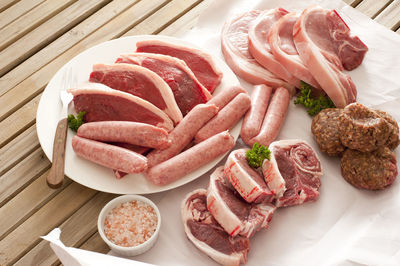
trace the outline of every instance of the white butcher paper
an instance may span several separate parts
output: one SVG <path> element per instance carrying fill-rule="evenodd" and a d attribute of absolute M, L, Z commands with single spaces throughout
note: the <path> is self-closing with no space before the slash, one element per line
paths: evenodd
<path fill-rule="evenodd" d="M 310 130 L 311 120 L 302 106 L 296 106 L 291 102 L 285 123 L 277 139 L 302 139 L 310 143 L 320 157 L 324 172 L 319 198 L 316 202 L 306 203 L 302 205 L 277 209 L 268 229 L 259 231 L 250 240 L 251 245 L 247 265 L 342 265 L 400 265 L 400 180 L 396 180 L 392 186 L 382 191 L 367 191 L 354 188 L 343 179 L 340 172 L 340 158 L 332 158 L 320 152 Z M 355 70 L 348 72 L 357 86 L 358 94 L 357 99 L 362 104 L 389 112 L 400 123 L 400 36 L 374 21 L 343 2 L 335 0 L 318 1 L 284 0 L 215 0 L 200 17 L 197 24 L 193 29 L 178 36 L 194 43 L 209 51 L 214 55 L 223 58 L 220 48 L 220 34 L 224 21 L 234 14 L 253 9 L 264 9 L 281 7 L 291 11 L 300 11 L 313 4 L 318 4 L 325 8 L 336 9 L 351 29 L 352 33 L 359 36 L 369 49 L 362 64 Z M 198 188 L 207 188 L 209 176 L 216 167 L 224 164 L 226 158 L 206 174 L 194 181 L 175 189 L 147 196 L 156 203 L 160 210 L 162 218 L 162 225 L 158 241 L 152 249 L 144 254 L 131 258 L 137 261 L 160 265 L 217 265 L 214 261 L 195 247 L 185 235 L 180 212 L 181 203 L 186 194 Z M 241 79 L 241 83 L 250 93 L 252 86 Z M 240 139 L 234 149 L 245 147 Z M 400 148 L 396 148 L 396 157 L 400 161 Z"/>

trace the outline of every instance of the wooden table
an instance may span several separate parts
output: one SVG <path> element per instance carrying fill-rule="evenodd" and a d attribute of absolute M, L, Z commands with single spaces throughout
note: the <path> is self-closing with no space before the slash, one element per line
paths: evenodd
<path fill-rule="evenodd" d="M 123 36 L 143 34 L 156 34 L 173 35 L 186 30 L 193 26 L 196 18 L 213 0 L 98 0 L 94 1 L 82 0 L 0 0 L 0 243 L 0 265 L 15 264 L 19 265 L 60 264 L 48 243 L 38 238 L 58 226 L 62 229 L 61 239 L 66 245 L 104 253 L 109 251 L 97 232 L 96 222 L 99 210 L 116 195 L 99 192 L 85 187 L 67 178 L 62 188 L 54 190 L 45 185 L 50 165 L 38 142 L 35 124 L 36 110 L 42 93 L 47 83 L 60 67 L 77 54 L 94 45 L 105 41 Z M 400 32 L 400 0 L 346 0 L 345 2 L 394 31 Z"/>

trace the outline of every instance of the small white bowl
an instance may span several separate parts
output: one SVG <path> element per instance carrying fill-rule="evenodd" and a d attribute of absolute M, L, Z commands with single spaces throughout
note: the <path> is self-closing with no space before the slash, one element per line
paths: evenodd
<path fill-rule="evenodd" d="M 124 195 L 116 198 L 112 200 L 104 206 L 100 213 L 98 217 L 98 221 L 97 225 L 98 227 L 98 231 L 103 240 L 110 248 L 112 250 L 121 255 L 126 256 L 135 256 L 143 253 L 149 250 L 155 243 L 158 237 L 160 229 L 161 223 L 161 216 L 159 210 L 155 204 L 150 200 L 145 197 L 138 195 Z M 125 247 L 117 245 L 112 242 L 105 236 L 104 229 L 104 222 L 106 217 L 111 211 L 113 209 L 122 203 L 133 201 L 134 200 L 141 201 L 153 207 L 157 215 L 157 226 L 155 231 L 151 237 L 145 242 L 136 246 L 130 247 Z"/>

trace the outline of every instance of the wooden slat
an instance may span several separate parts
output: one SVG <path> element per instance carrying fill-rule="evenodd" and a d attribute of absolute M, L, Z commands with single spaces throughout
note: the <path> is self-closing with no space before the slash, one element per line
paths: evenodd
<path fill-rule="evenodd" d="M 0 78 L 0 96 L 34 73 L 62 53 L 93 32 L 119 14 L 127 8 L 135 4 L 137 1 L 127 0 L 115 0 L 110 3 L 99 10 L 95 13 L 50 44 L 39 51 L 14 68 L 9 72 Z M 4 63 L 0 62 L 3 66 L 10 63 L 6 57 Z"/>
<path fill-rule="evenodd" d="M 7 171 L 27 156 L 32 152 L 39 147 L 39 144 L 37 136 L 35 124 L 26 130 L 15 138 L 10 141 L 7 145 L 0 149 L 0 177 Z"/>
<path fill-rule="evenodd" d="M 65 187 L 71 183 L 71 179 L 66 179 L 64 183 L 62 188 L 56 190 L 48 187 L 46 183 L 46 177 L 50 171 L 47 171 L 38 178 L 27 187 L 19 193 L 13 198 L 0 208 L 0 241 L 10 232 L 22 223 L 30 216 L 34 213 L 45 204 L 49 201 Z"/>
<path fill-rule="evenodd" d="M 0 30 L 0 36 L 3 36 L 0 40 L 0 49 L 3 49 L 14 41 L 21 37 L 26 33 L 42 23 L 75 1 L 76 0 L 59 0 L 57 1 L 47 0 L 34 8 L 5 27 Z"/>
<path fill-rule="evenodd" d="M 148 18 L 123 35 L 126 36 L 145 34 L 155 34 L 159 32 L 173 22 L 182 15 L 189 9 L 199 3 L 199 0 L 173 0 Z"/>
<path fill-rule="evenodd" d="M 13 67 L 31 55 L 49 42 L 55 39 L 84 19 L 111 0 L 100 0 L 98 1 L 79 1 L 60 12 L 24 36 L 22 37 L 0 53 L 0 75 L 1 75 L 9 71 Z"/>
<path fill-rule="evenodd" d="M 400 25 L 400 0 L 394 0 L 391 4 L 384 9 L 375 19 L 378 22 L 388 28 L 392 30 L 396 30 Z"/>
<path fill-rule="evenodd" d="M 60 226 L 62 232 L 60 238 L 66 246 L 70 246 L 79 247 L 82 243 L 86 243 L 97 230 L 97 219 L 96 219 L 102 208 L 105 204 L 116 196 L 116 195 L 104 193 L 97 193 L 96 195 L 76 212 L 66 221 Z M 58 262 L 58 258 L 50 247 L 47 241 L 41 239 L 41 242 L 32 249 L 18 261 L 15 265 L 53 265 Z"/>
<path fill-rule="evenodd" d="M 67 61 L 80 52 L 94 45 L 110 39 L 119 37 L 129 29 L 144 19 L 156 9 L 165 2 L 161 0 L 153 1 L 142 1 L 125 11 L 95 32 L 71 48 L 28 78 L 0 97 L 0 121 L 4 119 L 0 124 L 0 126 L 5 123 L 13 123 L 13 127 L 4 132 L 0 132 L 0 147 L 8 141 L 25 127 L 26 124 L 33 125 L 36 109 L 31 110 L 30 114 L 25 114 L 25 111 L 19 111 L 26 108 L 27 103 L 21 107 L 31 96 L 41 92 L 46 84 L 59 68 L 61 68 Z M 24 121 L 14 121 L 16 112 L 24 112 Z M 39 96 L 37 96 L 27 104 L 37 100 Z M 21 118 L 21 115 L 16 116 Z"/>
<path fill-rule="evenodd" d="M 355 8 L 364 14 L 372 18 L 374 18 L 386 7 L 387 7 L 392 0 L 382 0 L 378 1 L 374 0 L 364 0 Z"/>
<path fill-rule="evenodd" d="M 13 231 L 4 238 L 0 243 L 0 265 L 5 265 L 14 263 L 38 243 L 40 242 L 38 236 L 47 234 L 52 229 L 58 226 L 84 205 L 89 200 L 96 194 L 96 192 L 77 183 L 72 183 L 41 208 Z"/>
<path fill-rule="evenodd" d="M 30 10 L 41 3 L 46 0 L 22 0 L 9 8 L 3 12 L 2 13 L 0 17 L 0 29 L 16 19 Z"/>
<path fill-rule="evenodd" d="M 1 0 L 0 3 L 0 12 L 1 12 L 12 6 L 14 4 L 18 2 L 20 0 Z"/>
<path fill-rule="evenodd" d="M 39 94 L 19 109 L 14 112 L 4 120 L 0 122 L 0 127 L 3 130 L 0 130 L 0 148 L 10 141 L 15 137 L 28 128 L 34 124 L 36 112 L 38 105 L 40 100 L 41 94 Z M 3 97 L 0 100 L 2 102 Z M 31 85 L 34 86 L 34 84 Z"/>
<path fill-rule="evenodd" d="M 108 246 L 105 243 L 100 236 L 98 232 L 97 232 L 91 236 L 84 244 L 79 247 L 80 248 L 86 250 L 97 252 L 105 254 L 109 252 L 110 250 Z"/>
<path fill-rule="evenodd" d="M 50 167 L 50 163 L 44 154 L 41 148 L 38 148 L 22 161 L 0 177 L 0 207 L 16 194 L 31 183 L 34 180 L 40 176 L 46 170 Z"/>
<path fill-rule="evenodd" d="M 345 3 L 353 7 L 357 6 L 362 0 L 343 0 Z"/>

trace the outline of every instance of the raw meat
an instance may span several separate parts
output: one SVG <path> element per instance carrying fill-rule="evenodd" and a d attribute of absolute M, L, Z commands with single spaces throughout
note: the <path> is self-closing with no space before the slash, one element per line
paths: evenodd
<path fill-rule="evenodd" d="M 263 171 L 265 180 L 270 189 L 277 195 L 276 206 L 280 207 L 296 205 L 309 201 L 316 200 L 319 195 L 319 188 L 321 184 L 320 178 L 322 175 L 322 169 L 320 161 L 312 147 L 303 140 L 290 139 L 272 142 L 269 148 L 271 151 L 271 157 L 270 161 L 264 159 L 263 166 Z"/>
<path fill-rule="evenodd" d="M 318 83 L 310 72 L 307 67 L 303 62 L 299 55 L 293 40 L 293 27 L 297 20 L 299 16 L 295 13 L 292 12 L 280 18 L 277 22 L 272 25 L 268 34 L 268 41 L 271 50 L 274 56 L 292 75 L 316 88 L 320 88 Z"/>
<path fill-rule="evenodd" d="M 258 203 L 263 201 L 270 202 L 272 201 L 274 194 L 267 186 L 260 174 L 249 166 L 246 156 L 247 149 L 240 149 L 234 151 L 230 153 L 225 164 L 225 174 L 227 178 L 232 185 L 245 201 L 251 203 L 253 202 Z"/>
<path fill-rule="evenodd" d="M 115 142 L 111 142 L 113 143 L 108 143 L 110 144 L 127 149 L 131 151 L 135 152 L 144 156 L 148 153 L 151 148 L 134 145 L 127 143 Z M 114 175 L 117 179 L 120 179 L 128 174 L 128 173 L 113 169 Z M 148 168 L 152 167 L 149 164 L 149 160 L 147 160 L 147 161 Z"/>
<path fill-rule="evenodd" d="M 221 81 L 223 76 L 222 72 L 218 69 L 213 60 L 212 56 L 198 49 L 181 45 L 177 45 L 172 43 L 167 42 L 158 40 L 146 40 L 136 42 L 137 52 L 143 52 L 161 54 L 167 55 L 178 58 L 184 61 L 193 72 L 196 77 L 200 83 L 204 85 L 211 94 L 217 88 Z"/>
<path fill-rule="evenodd" d="M 268 33 L 273 24 L 288 13 L 285 9 L 279 8 L 274 9 L 266 10 L 259 15 L 250 25 L 248 34 L 249 36 L 249 50 L 252 55 L 257 61 L 260 64 L 278 77 L 286 81 L 296 87 L 300 89 L 300 80 L 294 76 L 278 61 L 276 59 L 272 53 L 271 48 L 267 40 Z"/>
<path fill-rule="evenodd" d="M 207 192 L 207 206 L 209 211 L 217 221 L 225 230 L 229 235 L 233 236 L 240 235 L 249 238 L 262 228 L 267 228 L 271 220 L 276 207 L 270 204 L 265 202 L 257 204 L 250 204 L 243 200 L 226 179 L 224 175 L 224 166 L 219 167 L 211 174 L 209 186 Z"/>
<path fill-rule="evenodd" d="M 117 59 L 116 63 L 126 63 L 139 65 L 152 71 L 159 75 L 170 87 L 174 95 L 177 104 L 184 117 L 195 105 L 207 102 L 212 96 L 208 90 L 199 82 L 185 62 L 174 57 L 164 55 L 148 53 L 133 53 L 135 54 L 122 55 Z"/>
<path fill-rule="evenodd" d="M 257 10 L 247 12 L 243 13 L 226 22 L 222 30 L 221 39 L 221 46 L 224 57 L 227 63 L 234 72 L 243 79 L 252 84 L 265 84 L 274 88 L 282 86 L 287 88 L 291 91 L 294 91 L 294 86 L 278 78 L 269 71 L 261 66 L 253 57 L 250 53 L 248 47 L 248 29 L 251 22 L 258 17 L 261 11 Z"/>
<path fill-rule="evenodd" d="M 223 265 L 240 265 L 240 263 L 246 263 L 248 254 L 250 247 L 249 239 L 241 236 L 231 237 L 216 221 L 207 209 L 206 193 L 206 189 L 198 189 L 188 194 L 182 202 L 181 213 L 185 232 L 189 240 L 199 249 L 217 262 Z"/>
<path fill-rule="evenodd" d="M 151 103 L 131 94 L 116 90 L 114 90 L 100 83 L 87 83 L 77 88 L 68 90 L 74 97 L 74 107 L 76 112 L 85 111 L 84 122 L 107 121 L 127 121 L 140 122 L 149 124 L 166 129 L 168 132 L 172 130 L 173 124 L 169 117 L 162 111 Z"/>
<path fill-rule="evenodd" d="M 178 107 L 173 94 L 169 86 L 155 73 L 143 67 L 130 64 L 124 64 L 114 64 L 110 65 L 100 64 L 93 65 L 93 70 L 90 76 L 90 81 L 104 84 L 114 89 L 126 92 L 139 97 L 150 102 L 163 111 L 177 124 L 182 118 L 182 114 Z"/>
<path fill-rule="evenodd" d="M 358 66 L 362 61 L 368 49 L 361 41 L 358 37 L 351 37 L 349 28 L 334 10 L 325 10 L 318 6 L 314 6 L 304 10 L 299 19 L 294 26 L 293 34 L 296 47 L 304 63 L 327 94 L 338 108 L 344 108 L 346 105 L 355 101 L 357 93 L 356 88 L 350 76 L 342 72 L 343 66 L 347 69 L 352 69 Z"/>

